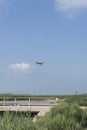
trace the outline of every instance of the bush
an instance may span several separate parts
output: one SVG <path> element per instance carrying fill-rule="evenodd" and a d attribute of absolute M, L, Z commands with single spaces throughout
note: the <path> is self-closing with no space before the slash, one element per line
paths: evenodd
<path fill-rule="evenodd" d="M 29 121 L 29 119 L 25 120 L 25 119 L 20 117 L 11 115 L 9 112 L 7 112 L 2 116 L 4 117 L 0 117 L 0 130 L 37 130 L 36 126 Z"/>
<path fill-rule="evenodd" d="M 83 115 L 81 124 L 83 128 L 86 128 L 87 126 L 87 110 L 86 108 L 83 112 Z"/>
<path fill-rule="evenodd" d="M 61 114 L 57 114 L 56 117 L 52 118 L 54 119 L 49 119 L 48 124 L 48 130 L 64 130 L 65 128 L 65 116 L 64 115 L 62 116 Z"/>
<path fill-rule="evenodd" d="M 20 116 L 10 114 L 12 113 L 7 112 L 2 116 L 4 117 L 0 117 L 0 130 L 87 130 L 86 127 L 87 129 L 87 109 L 85 110 L 80 109 L 80 107 L 76 104 L 70 104 L 64 103 L 66 104 L 63 104 L 53 107 L 49 113 L 44 117 L 37 117 L 37 121 L 34 123 L 32 123 L 30 118 L 24 118 L 22 115 L 22 117 Z"/>
<path fill-rule="evenodd" d="M 83 112 L 83 110 L 81 110 L 77 104 L 71 104 L 73 105 L 69 104 L 64 104 L 60 105 L 53 107 L 46 117 L 44 117 L 44 120 L 45 122 L 46 123 L 42 123 L 43 128 L 44 128 L 45 128 L 46 130 L 46 126 L 44 127 L 44 124 L 46 124 L 47 124 L 47 129 L 48 130 L 80 130 L 81 128 L 81 124 Z M 41 123 L 40 121 L 39 124 Z"/>

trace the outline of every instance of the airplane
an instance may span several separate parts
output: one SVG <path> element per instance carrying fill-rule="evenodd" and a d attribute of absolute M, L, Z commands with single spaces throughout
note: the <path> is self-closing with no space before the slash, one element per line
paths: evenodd
<path fill-rule="evenodd" d="M 41 65 L 45 62 L 36 62 L 36 64 Z"/>

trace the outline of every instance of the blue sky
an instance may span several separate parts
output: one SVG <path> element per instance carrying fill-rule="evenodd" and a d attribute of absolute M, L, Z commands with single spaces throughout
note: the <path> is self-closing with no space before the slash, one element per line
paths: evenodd
<path fill-rule="evenodd" d="M 30 0 L 0 0 L 0 93 L 12 93 L 35 94 L 74 94 L 76 90 L 79 93 L 87 93 L 87 25 L 87 0 Z M 35 63 L 37 61 L 43 61 L 45 62 L 41 67 Z"/>

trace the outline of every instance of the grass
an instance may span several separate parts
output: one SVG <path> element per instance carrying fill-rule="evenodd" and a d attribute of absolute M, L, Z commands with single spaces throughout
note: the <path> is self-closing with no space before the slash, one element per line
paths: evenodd
<path fill-rule="evenodd" d="M 42 117 L 37 117 L 37 119 L 35 123 L 32 122 L 32 117 L 31 119 L 30 114 L 31 113 L 27 112 L 27 116 L 22 113 L 21 114 L 17 112 L 18 113 L 12 114 L 14 113 L 5 112 L 3 116 L 0 116 L 0 130 L 87 130 L 87 109 L 84 110 L 79 108 L 78 104 L 65 103 L 60 105 L 59 105 L 52 108 L 51 110 L 46 116 Z"/>
<path fill-rule="evenodd" d="M 0 130 L 36 130 L 36 129 L 35 125 L 31 122 L 30 116 L 29 118 L 24 118 L 23 116 L 21 117 L 16 114 L 15 115 L 11 114 L 8 112 L 6 112 L 3 116 L 3 118 L 1 115 L 0 120 Z"/>

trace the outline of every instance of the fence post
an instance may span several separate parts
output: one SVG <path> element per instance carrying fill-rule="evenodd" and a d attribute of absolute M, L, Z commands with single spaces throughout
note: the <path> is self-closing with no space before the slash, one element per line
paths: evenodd
<path fill-rule="evenodd" d="M 50 106 L 50 102 L 48 97 L 48 108 Z"/>
<path fill-rule="evenodd" d="M 14 106 L 16 106 L 16 97 L 14 100 Z"/>
<path fill-rule="evenodd" d="M 5 103 L 5 98 L 4 96 L 3 102 L 3 106 L 7 105 Z"/>
<path fill-rule="evenodd" d="M 29 99 L 28 103 L 29 109 L 29 116 L 31 116 L 31 105 L 30 96 Z"/>
<path fill-rule="evenodd" d="M 30 103 L 30 97 L 29 100 L 29 108 L 31 104 Z"/>

